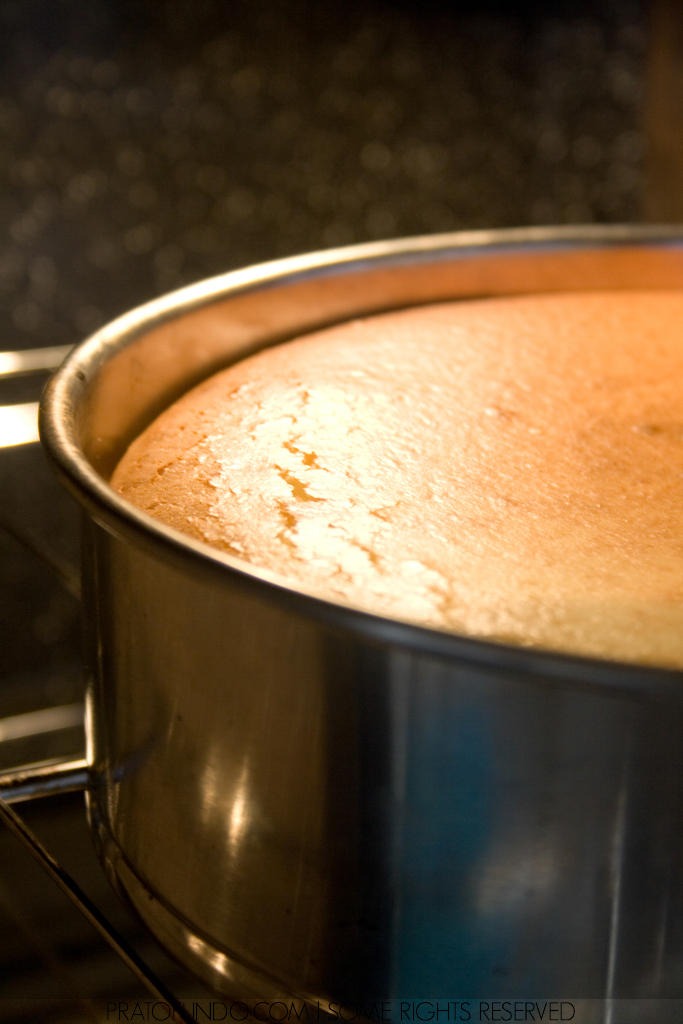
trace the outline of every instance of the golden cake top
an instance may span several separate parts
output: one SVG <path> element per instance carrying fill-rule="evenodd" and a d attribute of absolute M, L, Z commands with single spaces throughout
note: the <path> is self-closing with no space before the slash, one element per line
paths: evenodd
<path fill-rule="evenodd" d="M 623 660 L 683 666 L 683 293 L 624 291 L 526 296 L 428 305 L 349 322 L 264 351 L 213 376 L 165 411 L 131 446 L 114 473 L 113 485 L 124 497 L 171 526 L 256 566 L 268 568 L 306 591 L 384 615 L 478 637 Z"/>

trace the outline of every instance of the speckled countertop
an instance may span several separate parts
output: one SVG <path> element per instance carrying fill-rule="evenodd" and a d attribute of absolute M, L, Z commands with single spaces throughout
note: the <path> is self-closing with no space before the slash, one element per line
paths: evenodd
<path fill-rule="evenodd" d="M 640 130 L 646 26 L 639 2 L 517 4 L 345 0 L 345 4 L 282 0 L 260 5 L 243 0 L 116 0 L 4 0 L 0 7 L 0 347 L 70 343 L 127 307 L 180 284 L 248 262 L 360 240 L 451 229 L 541 223 L 635 220 L 640 214 L 643 147 Z"/>

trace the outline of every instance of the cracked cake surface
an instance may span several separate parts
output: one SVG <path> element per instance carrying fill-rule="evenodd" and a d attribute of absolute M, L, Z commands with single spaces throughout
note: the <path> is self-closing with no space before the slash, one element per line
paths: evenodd
<path fill-rule="evenodd" d="M 623 660 L 683 666 L 683 294 L 670 291 L 612 291 L 522 296 L 427 305 L 348 322 L 271 348 L 223 370 L 182 397 L 134 440 L 111 480 L 121 495 L 169 525 L 311 593 L 380 614 L 469 635 Z"/>

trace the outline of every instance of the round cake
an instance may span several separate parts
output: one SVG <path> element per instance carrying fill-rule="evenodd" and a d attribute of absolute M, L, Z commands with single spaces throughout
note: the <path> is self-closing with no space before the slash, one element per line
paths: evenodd
<path fill-rule="evenodd" d="M 121 495 L 164 523 L 255 566 L 268 569 L 303 591 L 382 615 L 471 636 L 612 659 L 683 667 L 683 294 L 670 291 L 614 291 L 525 296 L 427 305 L 350 322 L 273 347 L 224 370 L 180 398 L 134 441 L 111 480 Z"/>

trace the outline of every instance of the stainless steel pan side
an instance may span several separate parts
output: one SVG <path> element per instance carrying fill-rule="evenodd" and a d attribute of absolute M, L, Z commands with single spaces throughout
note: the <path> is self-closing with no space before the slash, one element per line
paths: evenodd
<path fill-rule="evenodd" d="M 88 653 L 89 756 L 95 780 L 90 813 L 105 865 L 152 929 L 179 956 L 226 993 L 270 998 L 280 992 L 354 1008 L 374 999 L 683 997 L 683 792 L 683 681 L 678 673 L 512 649 L 381 619 L 293 591 L 286 582 L 189 541 L 128 506 L 109 489 L 106 476 L 132 435 L 179 391 L 225 362 L 314 327 L 371 312 L 449 297 L 602 287 L 679 287 L 683 279 L 683 236 L 672 229 L 589 228 L 478 233 L 377 244 L 271 264 L 194 286 L 129 314 L 83 344 L 68 360 L 43 399 L 42 428 L 47 449 L 85 509 L 84 579 Z"/>

